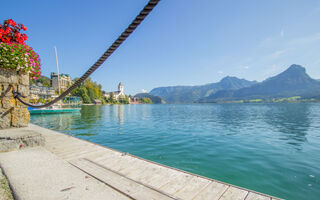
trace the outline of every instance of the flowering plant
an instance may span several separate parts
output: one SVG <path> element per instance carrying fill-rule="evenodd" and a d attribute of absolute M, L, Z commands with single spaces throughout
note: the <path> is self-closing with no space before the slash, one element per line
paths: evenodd
<path fill-rule="evenodd" d="M 23 24 L 18 24 L 11 19 L 4 21 L 3 25 L 0 24 L 0 67 L 10 69 L 14 69 L 18 71 L 24 72 L 28 72 L 30 76 L 30 79 L 36 79 L 40 77 L 41 71 L 41 67 L 39 55 L 35 52 L 32 48 L 25 44 L 25 41 L 29 38 L 24 34 L 19 33 L 22 30 L 28 30 Z"/>

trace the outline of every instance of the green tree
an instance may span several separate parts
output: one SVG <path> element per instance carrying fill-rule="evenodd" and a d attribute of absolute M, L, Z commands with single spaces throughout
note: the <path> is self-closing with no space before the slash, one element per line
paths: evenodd
<path fill-rule="evenodd" d="M 126 95 L 125 97 L 122 97 L 119 99 L 119 103 L 124 104 L 129 104 L 129 99 Z"/>
<path fill-rule="evenodd" d="M 45 103 L 45 99 L 41 98 L 39 98 L 38 101 L 38 103 L 44 104 Z"/>
<path fill-rule="evenodd" d="M 152 104 L 153 103 L 151 99 L 149 98 L 144 97 L 140 99 L 139 102 L 141 103 L 148 104 Z"/>
<path fill-rule="evenodd" d="M 107 100 L 108 103 L 111 104 L 117 104 L 118 103 L 116 99 L 114 98 L 114 94 L 112 93 L 110 93 L 110 95 L 108 99 Z"/>
<path fill-rule="evenodd" d="M 30 80 L 30 84 L 34 84 L 41 83 L 43 86 L 47 87 L 51 87 L 50 80 L 48 77 L 44 76 L 41 76 L 37 79 Z"/>
<path fill-rule="evenodd" d="M 92 103 L 92 101 L 96 99 L 100 99 L 103 102 L 105 102 L 105 98 L 104 98 L 102 90 L 102 86 L 93 81 L 89 78 L 87 79 L 71 93 L 73 96 L 77 96 L 80 97 L 83 103 Z M 76 81 L 79 79 L 77 78 L 73 80 Z"/>

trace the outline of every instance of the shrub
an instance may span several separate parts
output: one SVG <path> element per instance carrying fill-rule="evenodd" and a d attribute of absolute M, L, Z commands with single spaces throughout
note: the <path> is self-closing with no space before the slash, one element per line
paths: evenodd
<path fill-rule="evenodd" d="M 25 41 L 29 38 L 24 34 L 19 33 L 22 30 L 28 30 L 25 26 L 21 24 L 17 24 L 17 23 L 10 19 L 4 21 L 4 25 L 0 24 L 0 67 L 8 69 L 14 69 L 17 71 L 25 72 L 29 73 L 31 80 L 39 78 L 41 74 L 41 65 L 39 56 L 32 48 L 25 44 Z"/>

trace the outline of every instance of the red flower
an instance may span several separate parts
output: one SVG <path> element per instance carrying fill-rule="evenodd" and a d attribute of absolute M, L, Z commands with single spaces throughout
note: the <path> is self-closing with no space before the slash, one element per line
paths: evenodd
<path fill-rule="evenodd" d="M 16 24 L 16 22 L 11 19 L 9 19 L 8 22 L 9 25 L 15 26 Z"/>
<path fill-rule="evenodd" d="M 13 30 L 9 27 L 6 27 L 5 32 L 3 33 L 7 34 L 11 32 L 9 31 Z"/>
<path fill-rule="evenodd" d="M 21 23 L 21 28 L 26 31 L 27 29 L 27 27 L 26 27 L 22 24 Z"/>
<path fill-rule="evenodd" d="M 28 38 L 26 34 L 22 34 L 23 40 L 27 40 Z"/>
<path fill-rule="evenodd" d="M 18 24 L 14 21 L 11 19 L 9 19 L 4 21 L 4 24 L 0 24 L 0 41 L 8 43 L 16 43 L 25 44 L 25 42 L 28 38 L 25 34 L 21 34 L 20 31 L 23 30 L 27 30 L 27 28 L 22 24 Z"/>

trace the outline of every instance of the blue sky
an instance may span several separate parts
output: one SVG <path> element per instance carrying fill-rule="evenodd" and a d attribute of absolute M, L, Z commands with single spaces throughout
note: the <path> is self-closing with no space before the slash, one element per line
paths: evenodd
<path fill-rule="evenodd" d="M 92 79 L 102 84 L 104 90 L 109 91 L 115 90 L 119 81 L 123 82 L 127 94 L 135 94 L 144 89 L 148 91 L 155 87 L 175 85 L 197 85 L 215 82 L 228 75 L 251 80 L 261 81 L 282 71 L 294 63 L 304 66 L 311 77 L 320 79 L 320 0 L 244 0 L 240 1 L 230 0 L 162 0 L 156 8 L 138 28 L 109 59 L 102 67 L 93 74 Z M 27 35 L 30 37 L 27 43 L 39 53 L 42 60 L 43 75 L 49 75 L 51 71 L 56 71 L 56 66 L 53 46 L 57 46 L 59 56 L 60 72 L 67 73 L 74 77 L 79 77 L 86 71 L 129 24 L 147 2 L 147 0 L 85 0 L 69 1 L 57 0 L 53 1 L 33 0 L 25 1 L 1 1 L 0 21 L 11 18 L 28 27 Z"/>

